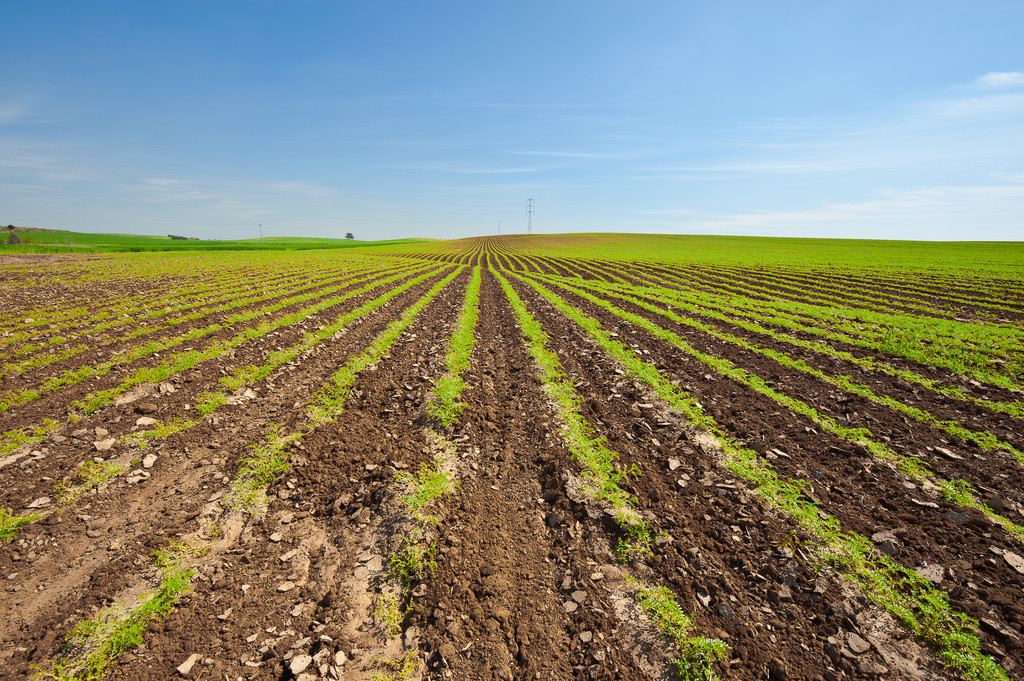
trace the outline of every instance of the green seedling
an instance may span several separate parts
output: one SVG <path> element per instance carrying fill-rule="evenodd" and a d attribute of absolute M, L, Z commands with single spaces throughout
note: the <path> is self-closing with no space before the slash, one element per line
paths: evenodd
<path fill-rule="evenodd" d="M 111 478 L 128 470 L 128 466 L 110 462 L 97 463 L 91 460 L 82 464 L 75 473 L 74 477 L 63 481 L 54 487 L 55 499 L 62 505 L 69 505 L 75 502 L 84 494 L 107 483 Z"/>
<path fill-rule="evenodd" d="M 0 508 L 0 544 L 14 537 L 22 526 L 45 517 L 45 515 L 40 513 L 33 513 L 22 516 L 14 515 L 10 508 L 6 509 Z"/>
<path fill-rule="evenodd" d="M 436 499 L 446 496 L 454 491 L 458 486 L 449 473 L 444 470 L 445 458 L 438 456 L 431 462 L 425 463 L 415 475 L 405 474 L 398 476 L 398 481 L 412 486 L 412 491 L 400 499 L 412 516 L 422 522 L 431 522 L 436 524 L 438 520 L 432 516 L 422 514 L 421 510 Z"/>
<path fill-rule="evenodd" d="M 637 598 L 644 609 L 652 616 L 664 635 L 678 646 L 680 656 L 672 661 L 679 673 L 680 677 L 686 681 L 712 681 L 718 679 L 714 665 L 727 659 L 729 647 L 722 640 L 691 636 L 694 626 L 692 618 L 684 613 L 675 600 L 673 594 L 664 586 L 654 588 L 646 587 L 630 576 L 626 580 L 638 590 Z"/>

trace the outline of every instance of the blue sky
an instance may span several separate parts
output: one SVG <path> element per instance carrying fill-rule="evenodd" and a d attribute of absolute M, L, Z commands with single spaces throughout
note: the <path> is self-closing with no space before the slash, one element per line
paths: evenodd
<path fill-rule="evenodd" d="M 606 2 L 280 1 L 68 2 L 5 2 L 0 10 L 4 37 L 0 68 L 0 224 L 229 239 L 256 236 L 259 222 L 267 235 L 340 236 L 351 230 L 359 238 L 458 237 L 526 229 L 525 199 L 536 200 L 535 232 L 612 231 L 880 238 L 1022 240 L 1024 224 L 1024 2 L 1000 2 Z"/>

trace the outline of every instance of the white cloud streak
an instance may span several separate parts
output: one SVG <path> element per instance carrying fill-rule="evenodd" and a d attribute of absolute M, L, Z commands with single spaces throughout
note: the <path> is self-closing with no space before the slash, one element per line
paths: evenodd
<path fill-rule="evenodd" d="M 982 87 L 989 88 L 1004 88 L 1009 87 L 1024 86 L 1024 72 L 990 72 L 977 79 L 976 84 Z"/>
<path fill-rule="evenodd" d="M 867 229 L 873 223 L 927 223 L 931 221 L 943 221 L 953 218 L 1008 218 L 1012 220 L 1024 213 L 1024 184 L 980 186 L 941 186 L 909 191 L 886 190 L 883 198 L 854 203 L 831 204 L 815 209 L 787 211 L 762 211 L 740 214 L 725 214 L 707 219 L 675 223 L 675 227 L 701 231 L 777 232 L 795 228 L 822 227 L 831 232 L 838 226 Z"/>
<path fill-rule="evenodd" d="M 420 171 L 444 173 L 463 175 L 479 175 L 512 174 L 542 172 L 546 168 L 532 167 L 490 168 L 470 167 L 452 163 L 409 163 L 385 166 L 384 168 L 389 170 Z"/>

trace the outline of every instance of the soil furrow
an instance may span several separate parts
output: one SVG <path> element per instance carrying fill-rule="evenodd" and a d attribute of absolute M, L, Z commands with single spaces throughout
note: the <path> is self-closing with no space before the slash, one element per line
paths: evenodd
<path fill-rule="evenodd" d="M 704 366 L 656 338 L 585 301 L 566 294 L 567 299 L 625 340 L 648 353 L 661 371 L 677 380 L 699 398 L 706 411 L 738 438 L 765 453 L 783 476 L 807 479 L 814 485 L 807 495 L 842 523 L 843 527 L 868 537 L 889 531 L 894 536 L 879 539 L 898 561 L 912 567 L 942 565 L 945 576 L 940 584 L 951 595 L 954 606 L 976 618 L 1004 622 L 1017 632 L 1024 626 L 1024 610 L 1017 595 L 1024 586 L 1024 577 L 1005 561 L 988 559 L 996 556 L 989 547 L 1003 552 L 1017 549 L 980 514 L 933 498 L 886 467 L 852 451 L 846 441 L 814 430 L 810 423 L 772 402 L 727 379 L 715 378 Z M 1011 671 L 1022 663 L 1019 632 L 1008 638 L 982 630 L 987 651 Z"/>

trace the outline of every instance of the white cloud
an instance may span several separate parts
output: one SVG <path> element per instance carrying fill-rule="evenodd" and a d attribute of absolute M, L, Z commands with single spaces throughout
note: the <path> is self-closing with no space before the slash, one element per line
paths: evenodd
<path fill-rule="evenodd" d="M 917 190 L 884 190 L 884 198 L 853 203 L 833 204 L 814 209 L 787 211 L 762 211 L 740 214 L 722 214 L 706 219 L 674 223 L 673 227 L 708 232 L 748 232 L 784 234 L 786 230 L 813 227 L 818 234 L 823 230 L 838 236 L 854 236 L 857 231 L 871 228 L 872 223 L 904 227 L 901 234 L 908 235 L 930 225 L 951 220 L 963 225 L 973 221 L 980 225 L 1011 221 L 1015 223 L 1018 215 L 1024 214 L 1024 185 L 992 185 L 988 186 L 940 186 Z M 923 238 L 941 238 L 932 233 Z"/>
<path fill-rule="evenodd" d="M 1020 86 L 1024 86 L 1024 72 L 990 72 L 977 79 L 976 84 L 988 88 L 999 88 Z"/>
<path fill-rule="evenodd" d="M 675 208 L 671 209 L 648 209 L 640 210 L 639 214 L 645 215 L 664 216 L 693 215 L 696 211 L 693 209 L 686 209 Z"/>
<path fill-rule="evenodd" d="M 940 116 L 950 116 L 963 118 L 1011 114 L 1019 114 L 1024 107 L 1024 94 L 1014 93 L 1001 93 L 988 96 L 973 97 L 937 102 L 931 109 Z"/>
<path fill-rule="evenodd" d="M 4 101 L 0 101 L 0 125 L 10 125 L 24 122 L 36 104 L 36 99 L 28 97 L 20 97 L 22 98 L 9 99 Z"/>
<path fill-rule="evenodd" d="M 1008 182 L 1020 184 L 1024 184 L 1024 172 L 1020 171 L 1016 172 L 1000 171 L 992 174 L 993 178 Z"/>
<path fill-rule="evenodd" d="M 279 193 L 283 195 L 296 195 L 310 197 L 326 197 L 334 195 L 338 193 L 337 188 L 296 181 L 272 181 L 265 184 L 266 189 L 271 192 Z"/>
<path fill-rule="evenodd" d="M 535 167 L 494 168 L 470 167 L 455 163 L 409 163 L 385 166 L 386 169 L 397 170 L 420 171 L 473 175 L 511 174 L 520 173 L 531 173 L 543 171 L 545 168 Z"/>
<path fill-rule="evenodd" d="M 571 152 L 555 151 L 512 151 L 508 153 L 517 155 L 540 156 L 546 157 L 565 158 L 598 159 L 620 159 L 629 158 L 630 156 L 622 154 L 602 153 Z"/>

